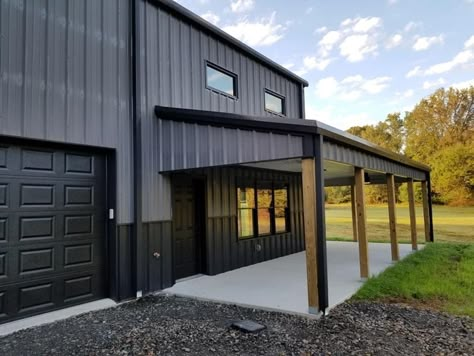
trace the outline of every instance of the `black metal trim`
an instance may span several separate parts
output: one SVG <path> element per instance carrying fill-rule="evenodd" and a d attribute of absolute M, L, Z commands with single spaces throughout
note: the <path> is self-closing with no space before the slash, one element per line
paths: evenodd
<path fill-rule="evenodd" d="M 314 159 L 316 175 L 315 189 L 316 191 L 316 218 L 317 250 L 318 289 L 319 297 L 319 310 L 324 313 L 326 308 L 329 306 L 328 299 L 328 280 L 327 261 L 326 238 L 325 207 L 325 192 L 324 188 L 325 184 L 324 179 L 324 160 L 322 156 L 323 144 L 323 137 L 317 134 L 314 138 Z"/>
<path fill-rule="evenodd" d="M 205 88 L 209 90 L 217 93 L 227 97 L 233 100 L 239 100 L 239 76 L 235 73 L 216 64 L 208 60 L 205 60 Z M 234 95 L 232 95 L 212 86 L 209 85 L 208 81 L 207 66 L 230 77 L 234 79 L 233 84 Z"/>
<path fill-rule="evenodd" d="M 134 159 L 133 166 L 134 188 L 134 219 L 132 249 L 132 284 L 135 295 L 137 291 L 144 289 L 143 278 L 142 273 L 140 273 L 139 263 L 143 261 L 141 241 L 143 237 L 142 230 L 142 195 L 141 172 L 142 167 L 141 156 L 141 126 L 139 100 L 140 71 L 138 59 L 139 49 L 139 40 L 138 35 L 140 32 L 140 20 L 139 22 L 140 1 L 131 0 L 130 3 L 130 60 L 131 68 L 130 68 L 132 88 L 131 89 L 131 109 L 133 144 L 133 149 Z"/>
<path fill-rule="evenodd" d="M 201 27 L 205 31 L 212 34 L 237 49 L 278 72 L 286 77 L 304 85 L 306 87 L 308 86 L 308 82 L 284 67 L 265 56 L 238 40 L 228 34 L 219 28 L 209 23 L 199 16 L 172 0 L 144 0 L 156 5 L 161 6 L 169 10 L 183 18 L 185 20 Z"/>
<path fill-rule="evenodd" d="M 368 152 L 389 160 L 427 172 L 431 170 L 429 166 L 423 164 L 391 151 L 380 147 L 370 142 L 315 120 L 306 120 L 293 118 L 284 118 L 276 116 L 272 117 L 261 117 L 219 112 L 155 106 L 155 115 L 160 119 L 214 126 L 243 129 L 258 130 L 270 132 L 299 135 L 304 134 L 318 134 L 324 137 L 325 142 L 327 140 L 366 152 Z"/>
<path fill-rule="evenodd" d="M 265 111 L 278 116 L 282 117 L 286 117 L 286 97 L 283 95 L 267 88 L 264 88 L 264 109 Z M 266 98 L 265 94 L 267 94 L 281 100 L 282 106 L 282 112 L 280 113 L 266 108 Z"/>
<path fill-rule="evenodd" d="M 430 242 L 434 242 L 434 233 L 433 218 L 432 199 L 432 193 L 431 180 L 430 173 L 427 173 L 427 185 L 428 193 L 427 191 L 428 199 L 429 219 L 430 230 L 429 232 Z"/>

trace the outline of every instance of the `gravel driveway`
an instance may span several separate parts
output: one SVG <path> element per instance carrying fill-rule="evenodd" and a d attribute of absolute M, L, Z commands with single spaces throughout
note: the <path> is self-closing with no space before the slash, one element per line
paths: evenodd
<path fill-rule="evenodd" d="M 138 355 L 233 355 L 275 355 L 330 354 L 377 354 L 381 355 L 400 354 L 474 354 L 474 338 L 472 319 L 454 317 L 439 313 L 394 305 L 371 303 L 345 303 L 334 309 L 328 317 L 318 320 L 227 305 L 161 295 L 146 298 L 111 309 L 94 312 L 32 329 L 18 332 L 0 339 L 0 355 L 113 355 L 129 354 Z M 257 334 L 245 334 L 228 327 L 232 322 L 240 319 L 250 319 L 266 325 L 267 329 Z"/>

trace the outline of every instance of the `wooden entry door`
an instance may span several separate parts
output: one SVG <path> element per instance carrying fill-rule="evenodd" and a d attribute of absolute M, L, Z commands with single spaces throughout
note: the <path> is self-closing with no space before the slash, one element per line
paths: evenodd
<path fill-rule="evenodd" d="M 174 261 L 175 259 L 175 278 L 178 279 L 188 277 L 202 272 L 202 261 L 201 254 L 203 242 L 203 228 L 202 213 L 205 209 L 200 198 L 200 189 L 201 185 L 200 182 L 194 181 L 189 177 L 177 177 L 174 181 L 173 208 L 173 226 L 175 250 Z"/>

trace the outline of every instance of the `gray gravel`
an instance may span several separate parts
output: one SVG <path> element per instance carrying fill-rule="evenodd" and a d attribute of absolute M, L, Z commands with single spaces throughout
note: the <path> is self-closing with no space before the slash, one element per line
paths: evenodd
<path fill-rule="evenodd" d="M 406 354 L 474 354 L 473 319 L 455 317 L 440 313 L 395 305 L 372 303 L 345 303 L 334 309 L 329 316 L 318 320 L 227 305 L 160 295 L 146 298 L 114 308 L 86 314 L 52 324 L 18 332 L 0 339 L 0 354 L 5 355 L 213 355 L 289 355 L 322 354 L 374 354 L 383 355 Z M 251 319 L 268 327 L 258 334 L 245 334 L 229 327 L 234 320 Z"/>

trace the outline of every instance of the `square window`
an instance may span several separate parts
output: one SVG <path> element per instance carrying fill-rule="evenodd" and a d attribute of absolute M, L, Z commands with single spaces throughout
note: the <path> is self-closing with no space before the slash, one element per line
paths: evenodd
<path fill-rule="evenodd" d="M 237 76 L 234 74 L 224 69 L 218 67 L 214 65 L 208 63 L 206 66 L 206 84 L 209 89 L 215 90 L 232 97 L 237 97 Z"/>
<path fill-rule="evenodd" d="M 281 115 L 285 115 L 285 98 L 282 96 L 268 90 L 265 90 L 265 110 L 274 113 Z"/>

